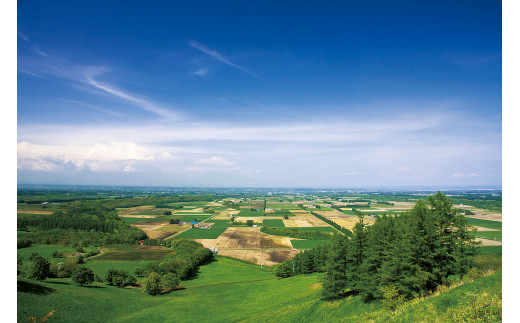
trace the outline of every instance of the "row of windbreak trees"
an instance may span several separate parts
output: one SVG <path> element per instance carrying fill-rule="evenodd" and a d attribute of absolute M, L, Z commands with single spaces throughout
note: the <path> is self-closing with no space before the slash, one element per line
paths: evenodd
<path fill-rule="evenodd" d="M 476 253 L 476 244 L 464 216 L 455 212 L 452 204 L 444 194 L 439 192 L 433 196 L 428 196 L 427 201 L 419 200 L 411 211 L 395 216 L 380 216 L 373 225 L 367 226 L 360 214 L 360 221 L 354 226 L 352 239 L 342 235 L 336 235 L 328 245 L 302 253 L 278 266 L 275 271 L 278 276 L 285 277 L 295 274 L 317 271 L 326 271 L 324 278 L 322 291 L 324 299 L 334 299 L 343 295 L 347 292 L 361 294 L 365 300 L 382 299 L 384 290 L 390 287 L 395 288 L 404 299 L 410 299 L 417 296 L 424 295 L 434 290 L 440 285 L 457 281 L 473 266 L 473 257 Z"/>

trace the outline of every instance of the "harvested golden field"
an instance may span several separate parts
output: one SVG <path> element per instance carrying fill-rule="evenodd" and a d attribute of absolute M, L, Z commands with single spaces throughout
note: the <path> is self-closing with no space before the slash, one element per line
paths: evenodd
<path fill-rule="evenodd" d="M 349 230 L 352 230 L 354 226 L 358 221 L 358 217 L 354 216 L 346 215 L 336 210 L 332 211 L 319 211 L 315 213 L 317 213 L 345 228 Z M 369 224 L 373 224 L 376 220 L 370 217 L 365 217 L 364 220 Z"/>
<path fill-rule="evenodd" d="M 289 217 L 289 219 L 283 219 L 285 227 L 326 227 L 330 225 L 314 216 L 309 212 L 305 211 L 303 212 L 292 212 L 297 215 Z"/>
<path fill-rule="evenodd" d="M 118 214 L 119 217 L 128 218 L 155 218 L 160 216 L 162 215 L 145 215 L 127 214 Z"/>
<path fill-rule="evenodd" d="M 46 215 L 54 213 L 56 211 L 40 210 L 23 209 L 19 209 L 18 208 L 17 213 L 34 214 L 41 214 Z"/>
<path fill-rule="evenodd" d="M 290 242 L 291 238 L 268 235 L 259 231 L 259 228 L 247 227 L 230 227 L 216 239 L 197 239 L 196 241 L 201 242 L 206 247 L 226 248 L 239 249 L 278 248 L 288 248 L 292 249 L 292 245 Z"/>
<path fill-rule="evenodd" d="M 291 238 L 268 235 L 260 232 L 259 228 L 245 227 L 230 227 L 221 235 L 216 239 L 194 239 L 208 248 L 214 247 L 219 249 L 219 254 L 260 264 L 262 260 L 264 265 L 272 266 L 292 257 L 300 251 L 294 250 L 290 242 Z"/>
<path fill-rule="evenodd" d="M 203 208 L 195 208 L 191 209 L 191 208 L 184 207 L 181 209 L 179 209 L 172 212 L 173 213 L 201 213 L 203 212 Z"/>
<path fill-rule="evenodd" d="M 226 256 L 237 259 L 245 260 L 254 263 L 258 265 L 262 264 L 268 266 L 273 266 L 293 257 L 301 251 L 297 250 L 244 250 L 224 249 L 219 251 L 220 255 Z"/>
<path fill-rule="evenodd" d="M 144 231 L 150 239 L 163 239 L 188 228 L 185 226 L 180 226 L 177 224 L 170 224 L 167 222 L 139 222 L 131 224 L 134 226 Z"/>

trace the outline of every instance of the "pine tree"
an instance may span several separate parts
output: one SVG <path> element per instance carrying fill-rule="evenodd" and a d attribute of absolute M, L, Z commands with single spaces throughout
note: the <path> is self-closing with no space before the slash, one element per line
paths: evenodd
<path fill-rule="evenodd" d="M 367 245 L 367 236 L 369 229 L 364 221 L 364 216 L 360 211 L 358 214 L 359 221 L 355 225 L 353 229 L 353 237 L 348 242 L 348 247 L 345 254 L 346 262 L 346 272 L 345 274 L 346 282 L 345 286 L 354 291 L 358 291 L 363 287 L 361 281 L 361 265 L 365 256 Z"/>
<path fill-rule="evenodd" d="M 346 273 L 346 258 L 348 239 L 346 236 L 337 234 L 334 237 L 329 245 L 326 263 L 327 272 L 325 274 L 323 282 L 322 297 L 329 300 L 336 298 L 346 291 L 347 286 Z"/>

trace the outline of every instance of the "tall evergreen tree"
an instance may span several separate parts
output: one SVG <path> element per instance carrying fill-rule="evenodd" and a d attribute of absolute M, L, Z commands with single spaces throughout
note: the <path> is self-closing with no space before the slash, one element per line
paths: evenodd
<path fill-rule="evenodd" d="M 323 281 L 322 295 L 324 299 L 334 299 L 346 291 L 347 286 L 346 271 L 347 273 L 346 260 L 346 255 L 348 248 L 348 239 L 346 236 L 337 234 L 333 238 L 328 249 L 329 251 L 327 256 L 326 265 L 327 271 Z"/>
<path fill-rule="evenodd" d="M 359 211 L 358 216 L 359 221 L 355 225 L 353 229 L 353 236 L 348 242 L 348 247 L 345 254 L 346 260 L 346 272 L 345 276 L 346 282 L 345 286 L 354 291 L 359 291 L 363 287 L 361 283 L 361 265 L 365 256 L 367 245 L 367 236 L 369 229 L 364 221 L 364 215 Z"/>

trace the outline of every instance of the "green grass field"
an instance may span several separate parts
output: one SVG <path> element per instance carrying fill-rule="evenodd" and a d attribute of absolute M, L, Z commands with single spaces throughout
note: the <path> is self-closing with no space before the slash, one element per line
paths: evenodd
<path fill-rule="evenodd" d="M 481 253 L 486 254 L 502 255 L 502 246 L 481 246 L 477 248 Z"/>
<path fill-rule="evenodd" d="M 320 245 L 326 243 L 330 242 L 330 240 L 319 240 L 308 239 L 304 240 L 291 240 L 291 243 L 294 249 L 311 249 Z"/>
<path fill-rule="evenodd" d="M 215 224 L 209 229 L 203 229 L 193 228 L 181 233 L 174 238 L 202 239 L 217 239 L 227 228 L 231 226 L 231 224 L 228 224 L 226 220 L 211 220 L 207 222 Z"/>
<path fill-rule="evenodd" d="M 283 220 L 277 219 L 264 219 L 262 224 L 270 227 L 285 227 Z"/>
<path fill-rule="evenodd" d="M 384 309 L 379 301 L 364 303 L 359 296 L 352 296 L 329 302 L 320 299 L 321 281 L 322 274 L 300 275 L 284 279 L 276 279 L 269 269 L 262 270 L 258 266 L 218 256 L 216 261 L 200 267 L 198 275 L 194 279 L 181 282 L 182 289 L 158 296 L 145 295 L 139 288 L 119 288 L 100 283 L 95 283 L 88 287 L 80 287 L 72 284 L 69 279 L 49 279 L 43 282 L 34 282 L 19 277 L 17 301 L 18 309 L 17 322 L 27 322 L 29 316 L 35 316 L 37 321 L 51 311 L 56 310 L 49 321 L 64 322 L 237 322 L 341 322 L 352 322 L 443 322 L 452 321 L 460 312 L 471 308 L 472 302 L 463 302 L 473 295 L 489 295 L 484 300 L 501 293 L 502 277 L 500 272 L 457 287 L 438 295 L 420 300 L 408 302 L 403 309 L 394 314 Z"/>
<path fill-rule="evenodd" d="M 166 255 L 173 252 L 171 249 L 145 246 L 116 245 L 115 245 L 114 246 L 104 247 L 99 248 L 102 253 L 94 258 L 97 261 L 104 261 L 108 260 L 113 261 L 120 261 L 124 260 L 129 261 L 154 260 L 162 259 Z"/>
<path fill-rule="evenodd" d="M 467 218 L 468 224 L 475 226 L 483 227 L 493 229 L 502 230 L 502 222 L 499 221 L 483 220 L 484 219 Z"/>
<path fill-rule="evenodd" d="M 121 219 L 124 223 L 131 224 L 139 222 L 148 221 L 151 219 L 149 218 L 135 218 L 121 217 Z"/>
<path fill-rule="evenodd" d="M 54 260 L 58 261 L 58 259 L 64 259 L 62 258 L 53 258 L 52 255 L 54 251 L 62 252 L 64 256 L 71 256 L 72 254 L 78 252 L 73 248 L 68 246 L 50 245 L 35 245 L 37 246 L 26 247 L 28 248 L 17 249 L 17 254 L 23 258 L 24 263 L 29 261 L 30 256 L 34 253 L 37 253 L 43 257 L 49 260 Z"/>
<path fill-rule="evenodd" d="M 502 231 L 478 231 L 474 233 L 476 237 L 486 239 L 493 240 L 502 241 Z"/>

